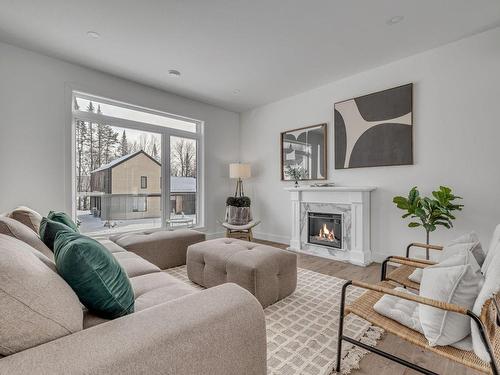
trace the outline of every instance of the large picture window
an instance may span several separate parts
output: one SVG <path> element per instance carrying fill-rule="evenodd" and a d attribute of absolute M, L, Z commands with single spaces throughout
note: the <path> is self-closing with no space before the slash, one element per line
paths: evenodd
<path fill-rule="evenodd" d="M 200 151 L 203 143 L 201 122 L 96 97 L 74 91 L 73 98 L 74 163 L 75 169 L 75 215 L 80 224 L 81 232 L 95 235 L 168 226 L 203 226 L 203 215 L 201 201 L 202 172 Z"/>

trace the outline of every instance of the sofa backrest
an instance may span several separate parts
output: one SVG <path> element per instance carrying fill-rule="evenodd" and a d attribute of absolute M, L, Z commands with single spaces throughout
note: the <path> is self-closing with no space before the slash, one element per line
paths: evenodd
<path fill-rule="evenodd" d="M 0 217 L 0 234 L 7 235 L 16 238 L 21 241 L 27 244 L 40 252 L 48 258 L 53 260 L 53 254 L 51 250 L 45 245 L 38 235 L 31 229 L 25 225 L 18 221 L 8 217 Z"/>
<path fill-rule="evenodd" d="M 81 305 L 78 298 L 71 288 L 57 273 L 52 271 L 37 258 L 36 253 L 43 255 L 25 243 L 11 236 L 0 234 L 0 355 L 10 355 L 15 353 L 81 330 L 83 326 L 83 315 Z"/>

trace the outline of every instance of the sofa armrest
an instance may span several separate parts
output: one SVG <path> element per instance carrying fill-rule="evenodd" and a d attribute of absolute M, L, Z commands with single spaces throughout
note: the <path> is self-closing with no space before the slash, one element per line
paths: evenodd
<path fill-rule="evenodd" d="M 266 357 L 266 335 L 264 314 L 261 305 L 249 292 L 234 284 L 226 284 L 199 292 L 102 324 L 4 358 L 0 359 L 0 374 L 155 374 L 190 375 L 199 374 L 228 375 L 232 374 L 265 375 L 267 370 Z"/>

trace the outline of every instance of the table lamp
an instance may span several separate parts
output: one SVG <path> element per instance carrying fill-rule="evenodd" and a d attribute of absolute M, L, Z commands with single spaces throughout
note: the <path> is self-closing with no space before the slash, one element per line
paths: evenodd
<path fill-rule="evenodd" d="M 237 181 L 235 193 L 235 197 L 240 196 L 244 196 L 243 187 L 243 181 L 242 179 L 251 177 L 251 169 L 250 164 L 242 163 L 231 163 L 229 166 L 229 174 L 230 178 L 234 178 L 238 180 Z"/>

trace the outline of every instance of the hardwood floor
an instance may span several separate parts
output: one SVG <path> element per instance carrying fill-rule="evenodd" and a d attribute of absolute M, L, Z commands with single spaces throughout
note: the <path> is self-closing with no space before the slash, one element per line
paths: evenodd
<path fill-rule="evenodd" d="M 391 334 L 387 334 L 378 343 L 377 348 L 398 356 L 440 374 L 451 375 L 476 375 L 481 373 L 467 368 L 452 361 L 443 358 L 433 353 L 413 345 Z M 298 254 L 298 266 L 307 269 L 320 273 L 333 276 L 344 279 L 352 279 L 372 283 L 379 281 L 380 273 L 380 264 L 374 263 L 367 267 L 361 267 L 350 264 L 302 254 Z M 352 372 L 353 375 L 370 374 L 387 375 L 411 375 L 419 373 L 374 354 L 370 353 L 361 360 L 360 369 Z M 255 240 L 257 242 L 286 249 L 287 245 L 275 243 L 267 241 Z"/>

